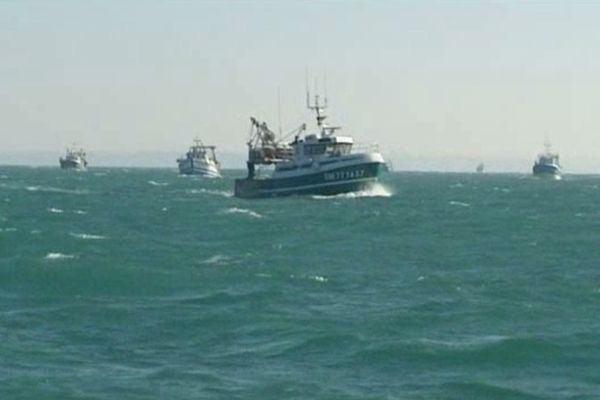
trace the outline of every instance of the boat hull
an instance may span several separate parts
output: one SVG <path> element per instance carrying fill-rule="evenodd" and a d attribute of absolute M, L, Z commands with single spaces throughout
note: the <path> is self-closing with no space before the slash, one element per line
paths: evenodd
<path fill-rule="evenodd" d="M 259 179 L 235 179 L 234 196 L 241 198 L 263 198 L 296 195 L 333 195 L 370 189 L 376 182 L 383 163 L 379 162 L 370 162 L 362 164 L 341 167 L 290 177 Z"/>
<path fill-rule="evenodd" d="M 216 165 L 211 163 L 207 163 L 201 159 L 183 159 L 178 161 L 178 165 L 180 174 L 187 175 L 196 175 L 206 177 L 216 178 L 221 176 L 219 171 Z"/>
<path fill-rule="evenodd" d="M 86 162 L 79 159 L 67 159 L 59 158 L 60 166 L 63 169 L 71 169 L 82 170 L 86 168 L 87 164 Z"/>
<path fill-rule="evenodd" d="M 561 169 L 557 165 L 549 164 L 535 164 L 533 168 L 533 175 L 537 177 L 555 179 L 561 179 Z"/>

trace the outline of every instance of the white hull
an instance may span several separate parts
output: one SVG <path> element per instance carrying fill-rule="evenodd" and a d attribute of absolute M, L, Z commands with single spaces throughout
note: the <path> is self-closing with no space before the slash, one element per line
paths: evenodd
<path fill-rule="evenodd" d="M 217 166 L 214 162 L 208 161 L 204 159 L 192 158 L 187 158 L 178 160 L 178 164 L 180 173 L 186 175 L 197 175 L 216 178 L 221 176 L 221 175 Z"/>

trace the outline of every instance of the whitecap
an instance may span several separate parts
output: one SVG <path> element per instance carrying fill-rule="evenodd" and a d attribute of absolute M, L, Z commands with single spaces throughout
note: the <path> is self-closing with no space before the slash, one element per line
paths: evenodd
<path fill-rule="evenodd" d="M 75 190 L 59 188 L 42 186 L 28 186 L 24 189 L 28 190 L 26 191 L 37 192 L 55 193 L 72 194 L 80 195 L 84 194 L 88 194 L 90 192 L 87 190 L 81 190 L 75 189 Z"/>
<path fill-rule="evenodd" d="M 303 275 L 297 276 L 291 273 L 290 278 L 293 279 L 312 280 L 317 282 L 324 283 L 328 282 L 328 278 L 324 277 L 325 276 L 313 275 Z"/>
<path fill-rule="evenodd" d="M 8 227 L 10 228 L 0 228 L 0 232 L 16 232 L 17 230 L 17 229 L 13 227 Z"/>
<path fill-rule="evenodd" d="M 343 193 L 335 195 L 325 196 L 327 195 L 316 195 L 310 196 L 314 199 L 324 200 L 327 199 L 336 199 L 345 198 L 350 199 L 359 198 L 382 197 L 390 197 L 394 194 L 392 190 L 388 187 L 380 183 L 376 183 L 370 188 L 365 190 L 353 192 Z"/>
<path fill-rule="evenodd" d="M 88 214 L 88 212 L 83 210 L 74 210 L 73 212 L 74 214 L 83 215 Z"/>
<path fill-rule="evenodd" d="M 153 186 L 158 186 L 160 187 L 169 185 L 169 183 L 163 182 L 157 182 L 153 180 L 149 180 L 148 183 Z"/>
<path fill-rule="evenodd" d="M 73 233 L 71 232 L 70 234 L 71 236 L 79 239 L 88 240 L 101 240 L 106 239 L 106 237 L 101 235 L 97 235 L 82 233 Z"/>
<path fill-rule="evenodd" d="M 451 341 L 434 339 L 422 338 L 418 341 L 423 344 L 435 347 L 448 348 L 457 348 L 462 349 L 484 347 L 493 344 L 499 343 L 510 339 L 510 337 L 501 335 L 485 335 L 481 336 L 471 336 L 459 338 Z"/>
<path fill-rule="evenodd" d="M 457 201 L 450 201 L 449 204 L 454 206 L 469 207 L 470 207 L 470 204 L 468 203 Z"/>
<path fill-rule="evenodd" d="M 56 208 L 49 208 L 48 211 L 52 213 L 63 213 L 64 211 L 64 210 Z"/>
<path fill-rule="evenodd" d="M 186 193 L 191 194 L 207 194 L 220 196 L 227 197 L 229 198 L 233 196 L 233 192 L 221 190 L 214 190 L 202 188 L 198 189 L 192 189 L 186 190 Z"/>
<path fill-rule="evenodd" d="M 231 257 L 224 255 L 219 254 L 212 256 L 200 262 L 202 264 L 207 264 L 222 265 L 227 264 L 231 261 Z"/>
<path fill-rule="evenodd" d="M 223 211 L 223 213 L 228 214 L 234 214 L 236 213 L 243 214 L 256 218 L 263 218 L 263 215 L 248 209 L 233 207 L 234 208 L 229 208 Z"/>
<path fill-rule="evenodd" d="M 49 260 L 69 259 L 73 259 L 77 257 L 75 255 L 59 253 L 48 253 L 44 258 L 44 259 Z"/>

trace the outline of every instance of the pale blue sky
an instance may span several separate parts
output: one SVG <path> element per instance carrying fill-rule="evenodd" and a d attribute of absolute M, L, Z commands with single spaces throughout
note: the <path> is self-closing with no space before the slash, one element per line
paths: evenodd
<path fill-rule="evenodd" d="M 391 157 L 489 160 L 506 165 L 516 159 L 529 163 L 548 137 L 562 156 L 564 165 L 576 170 L 600 168 L 600 2 L 542 1 L 166 1 L 0 1 L 0 146 L 4 151 L 39 150 L 62 152 L 64 146 L 75 140 L 92 151 L 184 151 L 196 134 L 224 151 L 244 153 L 251 114 L 277 127 L 277 92 L 280 87 L 284 130 L 290 130 L 312 116 L 304 109 L 304 83 L 306 67 L 316 76 L 327 76 L 330 122 L 341 126 L 359 142 L 377 142 Z"/>

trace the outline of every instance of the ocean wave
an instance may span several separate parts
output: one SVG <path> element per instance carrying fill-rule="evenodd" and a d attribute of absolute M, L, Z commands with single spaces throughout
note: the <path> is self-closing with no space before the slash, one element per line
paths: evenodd
<path fill-rule="evenodd" d="M 222 212 L 225 214 L 242 214 L 250 216 L 256 218 L 263 218 L 264 216 L 258 213 L 248 209 L 234 207 L 226 209 Z"/>
<path fill-rule="evenodd" d="M 313 275 L 303 275 L 297 276 L 293 274 L 289 276 L 291 277 L 289 278 L 296 279 L 301 279 L 312 280 L 317 282 L 324 283 L 328 282 L 328 278 L 324 277 L 325 276 Z"/>
<path fill-rule="evenodd" d="M 52 207 L 53 208 L 48 208 L 48 212 L 55 213 L 59 214 L 64 213 L 64 210 Z"/>
<path fill-rule="evenodd" d="M 231 198 L 229 197 L 233 197 L 233 192 L 222 190 L 214 190 L 202 188 L 198 189 L 190 189 L 186 190 L 186 193 L 191 194 L 207 194 L 221 196 Z"/>
<path fill-rule="evenodd" d="M 210 257 L 200 262 L 201 264 L 205 264 L 224 265 L 228 264 L 231 262 L 232 258 L 228 256 L 219 254 Z"/>
<path fill-rule="evenodd" d="M 90 193 L 89 190 L 83 189 L 69 189 L 59 188 L 47 186 L 25 186 L 25 190 L 32 192 L 58 193 L 67 194 L 84 195 Z"/>
<path fill-rule="evenodd" d="M 74 210 L 73 212 L 74 214 L 83 215 L 88 214 L 88 212 L 84 210 Z"/>
<path fill-rule="evenodd" d="M 82 233 L 76 233 L 70 232 L 72 233 L 68 233 L 73 237 L 80 239 L 87 240 L 103 240 L 108 238 L 106 237 L 101 235 L 97 235 Z"/>
<path fill-rule="evenodd" d="M 17 228 L 11 227 L 7 228 L 0 228 L 0 233 L 3 232 L 8 232 L 6 233 L 12 232 L 16 232 L 17 230 Z"/>
<path fill-rule="evenodd" d="M 469 203 L 457 201 L 451 201 L 447 204 L 454 206 L 466 207 L 470 207 L 471 205 Z"/>
<path fill-rule="evenodd" d="M 359 198 L 382 197 L 392 197 L 394 193 L 390 188 L 380 183 L 376 183 L 372 188 L 366 190 L 339 194 L 327 196 L 328 195 L 314 195 L 310 198 L 321 200 L 334 199 L 352 199 Z"/>
<path fill-rule="evenodd" d="M 535 399 L 543 399 L 534 394 L 510 387 L 505 387 L 485 382 L 449 382 L 439 385 L 439 387 L 445 395 L 445 397 L 453 393 L 457 395 L 456 398 L 480 399 L 497 398 L 513 398 L 518 399 L 525 398 L 534 400 Z M 450 396 L 451 399 L 456 397 Z"/>
<path fill-rule="evenodd" d="M 45 255 L 44 259 L 49 260 L 53 260 L 70 259 L 74 259 L 78 257 L 76 256 L 71 254 L 55 253 L 52 252 Z"/>
<path fill-rule="evenodd" d="M 164 186 L 168 186 L 169 184 L 170 183 L 162 182 L 158 182 L 153 180 L 149 180 L 148 183 L 153 186 L 163 187 Z"/>

